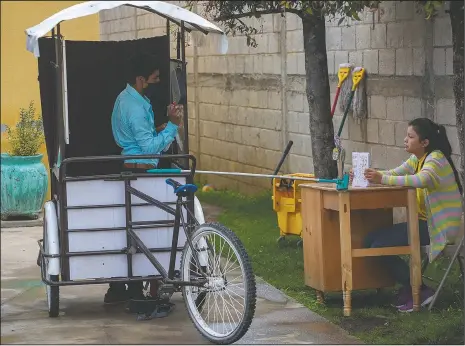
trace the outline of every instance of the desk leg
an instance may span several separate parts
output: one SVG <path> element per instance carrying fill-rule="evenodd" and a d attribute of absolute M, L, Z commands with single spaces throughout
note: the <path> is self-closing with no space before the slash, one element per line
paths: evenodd
<path fill-rule="evenodd" d="M 422 281 L 421 268 L 421 262 L 420 243 L 417 200 L 416 191 L 415 189 L 410 189 L 407 191 L 408 197 L 408 223 L 409 235 L 410 257 L 410 278 L 412 290 L 413 302 L 413 311 L 420 311 L 420 290 Z"/>
<path fill-rule="evenodd" d="M 341 192 L 339 195 L 339 210 L 340 232 L 341 260 L 342 284 L 344 308 L 344 316 L 351 316 L 351 302 L 352 280 L 352 259 L 351 236 L 350 201 L 349 194 L 348 192 Z"/>

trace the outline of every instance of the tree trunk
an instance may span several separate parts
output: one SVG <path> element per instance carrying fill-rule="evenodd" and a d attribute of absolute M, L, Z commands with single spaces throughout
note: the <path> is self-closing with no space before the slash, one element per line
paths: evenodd
<path fill-rule="evenodd" d="M 337 177 L 337 163 L 332 158 L 332 151 L 334 147 L 334 131 L 330 109 L 330 91 L 328 75 L 324 17 L 315 16 L 303 16 L 303 34 L 306 76 L 306 93 L 309 106 L 310 129 L 314 170 L 315 176 L 319 178 L 333 178 Z"/>
<path fill-rule="evenodd" d="M 458 137 L 460 145 L 461 157 L 460 171 L 462 182 L 465 182 L 464 177 L 465 168 L 464 159 L 464 138 L 465 134 L 464 121 L 464 45 L 464 1 L 450 1 L 450 15 L 452 31 L 453 45 L 453 88 L 455 100 L 456 116 L 456 122 L 458 133 Z"/>

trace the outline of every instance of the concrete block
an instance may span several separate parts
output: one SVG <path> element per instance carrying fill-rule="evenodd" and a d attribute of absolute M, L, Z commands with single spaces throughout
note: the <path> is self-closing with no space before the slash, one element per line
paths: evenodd
<path fill-rule="evenodd" d="M 281 145 L 280 136 L 280 132 L 267 129 L 260 129 L 259 136 L 259 145 L 260 147 L 272 150 L 276 150 L 277 151 L 282 150 Z"/>
<path fill-rule="evenodd" d="M 263 65 L 264 63 L 263 69 L 263 73 L 266 74 L 276 74 L 280 75 L 281 73 L 281 62 L 280 57 L 277 53 L 272 55 L 264 55 L 263 58 Z"/>
<path fill-rule="evenodd" d="M 264 109 L 268 109 L 268 94 L 267 90 L 258 90 L 257 93 L 258 97 L 258 101 L 257 108 Z"/>
<path fill-rule="evenodd" d="M 390 22 L 395 21 L 395 2 L 393 1 L 384 1 L 379 4 L 380 18 L 381 23 L 386 23 Z"/>
<path fill-rule="evenodd" d="M 433 66 L 434 72 L 436 76 L 441 76 L 445 75 L 446 69 L 446 50 L 443 48 L 434 48 L 433 55 Z"/>
<path fill-rule="evenodd" d="M 339 27 L 330 27 L 326 28 L 326 49 L 329 50 L 340 50 L 342 47 L 342 29 Z"/>
<path fill-rule="evenodd" d="M 403 102 L 403 108 L 404 120 L 409 121 L 422 116 L 422 101 L 420 98 L 408 97 L 404 97 Z"/>
<path fill-rule="evenodd" d="M 151 28 L 153 29 L 148 29 L 138 30 L 137 33 L 137 38 L 146 38 L 155 37 L 155 29 Z"/>
<path fill-rule="evenodd" d="M 386 119 L 387 117 L 387 110 L 386 99 L 384 96 L 378 95 L 372 95 L 370 98 L 370 106 L 371 113 L 370 111 L 369 115 L 371 118 L 380 119 Z"/>
<path fill-rule="evenodd" d="M 395 141 L 395 146 L 403 148 L 404 146 L 404 140 L 407 134 L 408 123 L 406 122 L 395 122 L 395 137 L 394 135 Z"/>
<path fill-rule="evenodd" d="M 416 76 L 423 76 L 425 72 L 425 60 L 426 60 L 424 48 L 413 48 L 413 74 Z"/>
<path fill-rule="evenodd" d="M 376 24 L 374 28 L 371 32 L 371 48 L 374 49 L 379 49 L 386 48 L 386 24 Z"/>
<path fill-rule="evenodd" d="M 370 143 L 379 143 L 379 127 L 378 120 L 376 119 L 372 119 L 368 118 L 367 120 L 366 118 L 366 129 L 367 133 L 366 134 L 367 142 Z"/>
<path fill-rule="evenodd" d="M 349 136 L 350 140 L 361 142 L 365 143 L 367 139 L 366 124 L 367 126 L 366 121 L 358 122 L 351 116 L 347 116 L 345 126 L 349 127 L 348 128 Z"/>
<path fill-rule="evenodd" d="M 439 99 L 436 101 L 435 120 L 436 122 L 443 125 L 449 125 L 456 126 L 455 103 L 454 99 Z"/>
<path fill-rule="evenodd" d="M 406 76 L 409 75 L 413 75 L 413 52 L 412 48 L 399 48 L 401 49 L 396 49 L 396 75 Z"/>
<path fill-rule="evenodd" d="M 386 120 L 379 120 L 379 140 L 378 142 L 385 145 L 395 145 L 395 122 L 390 121 Z"/>
<path fill-rule="evenodd" d="M 404 119 L 403 112 L 403 98 L 402 96 L 399 96 L 395 97 L 387 97 L 386 100 L 386 109 L 387 117 L 385 117 L 389 120 L 400 121 Z"/>
<path fill-rule="evenodd" d="M 305 113 L 293 112 L 289 112 L 287 116 L 287 124 L 288 132 L 291 133 L 297 133 L 310 135 L 310 120 L 309 115 Z"/>
<path fill-rule="evenodd" d="M 111 41 L 117 41 L 132 40 L 136 39 L 136 32 L 134 31 L 132 32 L 118 32 L 113 34 L 109 34 L 108 36 L 108 40 Z"/>
<path fill-rule="evenodd" d="M 378 74 L 379 72 L 379 61 L 378 50 L 367 50 L 363 51 L 363 59 L 364 67 L 365 67 L 368 74 Z"/>
<path fill-rule="evenodd" d="M 263 74 L 263 55 L 253 55 L 253 70 L 255 74 Z"/>
<path fill-rule="evenodd" d="M 327 54 L 327 58 L 328 74 L 330 75 L 334 75 L 335 73 L 335 52 L 333 51 L 328 51 Z"/>
<path fill-rule="evenodd" d="M 281 52 L 280 51 L 280 34 L 276 33 L 269 33 L 268 36 L 268 48 L 267 53 L 273 54 Z M 303 40 L 302 43 L 302 48 L 300 49 L 303 49 Z M 302 37 L 302 32 L 301 35 Z"/>
<path fill-rule="evenodd" d="M 269 14 L 270 15 L 266 15 L 262 16 L 262 20 L 263 20 L 262 24 L 263 32 L 266 33 L 272 33 L 273 31 L 273 15 Z"/>
<path fill-rule="evenodd" d="M 297 54 L 299 53 L 288 53 L 287 58 L 287 74 L 292 75 L 298 74 L 297 73 L 298 69 Z"/>
<path fill-rule="evenodd" d="M 387 47 L 390 48 L 399 48 L 404 47 L 404 29 L 405 23 L 403 22 L 394 23 L 396 22 L 392 23 L 388 23 L 387 26 Z"/>
<path fill-rule="evenodd" d="M 247 55 L 245 57 L 245 66 L 244 73 L 247 74 L 252 74 L 254 73 L 253 56 Z M 223 69 L 222 69 L 223 71 L 225 70 Z"/>
<path fill-rule="evenodd" d="M 280 32 L 281 30 L 281 25 L 282 21 L 286 19 L 286 17 L 284 17 L 280 14 L 274 14 L 272 15 L 273 19 L 273 31 L 276 32 Z M 287 28 L 287 25 L 286 26 Z"/>
<path fill-rule="evenodd" d="M 414 10 L 413 2 L 407 1 L 397 1 L 395 2 L 396 8 L 396 20 L 413 20 Z"/>
<path fill-rule="evenodd" d="M 453 48 L 446 48 L 445 59 L 446 66 L 445 70 L 445 74 L 448 75 L 453 75 Z"/>
<path fill-rule="evenodd" d="M 288 111 L 300 112 L 304 112 L 304 96 L 303 94 L 291 91 L 286 92 L 287 101 L 287 105 Z"/>
<path fill-rule="evenodd" d="M 387 163 L 387 150 L 389 150 L 390 149 L 383 145 L 374 144 L 370 144 L 369 146 L 369 150 L 371 158 L 370 167 L 376 169 L 383 169 L 386 167 Z"/>
<path fill-rule="evenodd" d="M 395 168 L 399 166 L 409 158 L 410 154 L 405 151 L 405 149 L 401 148 L 394 147 L 390 147 L 387 151 L 387 169 L 391 169 Z"/>
<path fill-rule="evenodd" d="M 296 30 L 294 31 L 287 31 L 286 34 L 286 41 L 287 51 L 288 53 L 293 52 L 302 52 L 303 50 L 303 34 L 301 30 Z"/>
<path fill-rule="evenodd" d="M 289 157 L 289 166 L 290 172 L 295 173 L 313 173 L 313 163 L 311 157 L 292 154 L 290 154 Z"/>
<path fill-rule="evenodd" d="M 442 18 L 435 18 L 434 23 L 434 32 L 433 37 L 434 47 L 444 47 L 452 45 L 452 32 L 450 18 L 451 17 L 447 16 Z"/>
<path fill-rule="evenodd" d="M 235 59 L 235 73 L 238 74 L 244 74 L 245 70 L 245 56 L 236 56 Z"/>
<path fill-rule="evenodd" d="M 282 127 L 282 115 L 281 111 L 277 110 L 263 109 L 257 109 L 255 113 L 260 115 L 260 116 L 256 118 L 260 120 L 260 123 L 256 126 L 264 128 L 277 131 L 281 131 Z"/>
<path fill-rule="evenodd" d="M 370 48 L 371 36 L 371 29 L 370 25 L 357 25 L 356 28 L 356 49 L 359 50 L 364 49 L 368 49 Z"/>
<path fill-rule="evenodd" d="M 363 51 L 351 51 L 353 52 L 349 52 L 349 63 L 353 64 L 355 66 L 363 66 Z"/>
<path fill-rule="evenodd" d="M 424 47 L 425 43 L 425 29 L 426 31 L 425 25 L 426 25 L 424 20 L 410 21 L 404 23 L 404 47 Z M 427 24 L 430 25 L 430 23 Z"/>
<path fill-rule="evenodd" d="M 312 155 L 312 148 L 311 139 L 310 135 L 306 134 L 289 133 L 289 140 L 293 141 L 292 153 L 298 155 L 311 157 Z"/>
<path fill-rule="evenodd" d="M 303 53 L 297 53 L 297 74 L 301 75 L 305 75 L 306 74 L 305 61 L 305 54 Z"/>
<path fill-rule="evenodd" d="M 336 75 L 340 65 L 340 64 L 347 63 L 348 63 L 349 60 L 347 51 L 336 51 L 335 54 L 335 73 Z"/>
<path fill-rule="evenodd" d="M 135 31 L 136 29 L 136 22 L 135 18 L 128 17 L 130 18 L 124 18 L 119 20 L 117 26 L 119 32 L 126 32 Z"/>
<path fill-rule="evenodd" d="M 281 110 L 282 106 L 281 93 L 279 92 L 269 90 L 268 93 L 268 108 L 274 110 Z"/>
<path fill-rule="evenodd" d="M 396 62 L 395 55 L 395 50 L 389 49 L 381 49 L 383 50 L 379 50 L 379 74 L 382 75 L 394 75 L 395 73 L 395 66 Z"/>
<path fill-rule="evenodd" d="M 342 30 L 342 49 L 345 50 L 351 50 L 356 49 L 356 29 L 355 25 L 350 27 L 343 27 Z"/>
<path fill-rule="evenodd" d="M 242 127 L 241 129 L 242 135 L 241 133 L 242 139 L 242 143 L 245 145 L 258 147 L 259 145 L 260 138 L 259 137 L 260 130 L 259 128 L 247 127 Z"/>

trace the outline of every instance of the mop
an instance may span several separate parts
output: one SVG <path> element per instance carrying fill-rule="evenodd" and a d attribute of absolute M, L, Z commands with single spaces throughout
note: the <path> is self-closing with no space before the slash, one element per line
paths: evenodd
<path fill-rule="evenodd" d="M 363 78 L 365 73 L 365 69 L 361 67 L 356 67 L 352 74 L 352 86 L 342 120 L 337 133 L 334 138 L 335 147 L 333 150 L 333 160 L 337 161 L 340 163 L 338 171 L 339 171 L 339 178 L 342 174 L 343 168 L 343 164 L 345 157 L 345 150 L 342 148 L 341 139 L 340 137 L 344 126 L 344 124 L 350 109 L 351 109 L 353 99 L 358 86 Z"/>
<path fill-rule="evenodd" d="M 348 63 L 344 63 L 339 65 L 338 76 L 338 83 L 335 97 L 331 110 L 331 115 L 333 118 L 335 111 L 335 110 L 337 103 L 341 90 L 341 88 L 344 82 L 348 77 L 352 68 L 352 65 Z"/>

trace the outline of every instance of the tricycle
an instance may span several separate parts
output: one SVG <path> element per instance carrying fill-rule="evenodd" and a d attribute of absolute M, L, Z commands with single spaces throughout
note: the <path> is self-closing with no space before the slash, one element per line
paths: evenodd
<path fill-rule="evenodd" d="M 189 152 L 187 130 L 187 89 L 176 78 L 186 79 L 185 31 L 194 30 L 224 34 L 221 29 L 190 11 L 165 2 L 90 1 L 65 9 L 27 31 L 27 48 L 39 58 L 39 78 L 44 129 L 51 172 L 51 199 L 44 204 L 43 239 L 39 240 L 38 263 L 46 290 L 49 317 L 58 317 L 60 312 L 60 286 L 158 281 L 156 298 L 167 302 L 177 291 L 182 293 L 189 317 L 199 332 L 212 343 L 233 344 L 244 336 L 251 324 L 256 306 L 256 286 L 251 264 L 244 246 L 234 232 L 220 224 L 205 222 L 202 207 L 195 195 L 197 187 L 194 183 L 196 160 Z M 166 70 L 160 71 L 163 83 L 153 102 L 155 109 L 164 109 L 175 100 L 184 105 L 184 123 L 175 145 L 164 155 L 122 156 L 111 137 L 110 115 L 114 100 L 125 84 L 120 71 L 129 50 L 155 50 L 165 63 Z M 111 42 L 80 42 L 64 40 L 60 32 L 60 22 L 122 5 L 138 7 L 167 18 L 167 35 L 143 40 Z M 180 24 L 180 53 L 175 63 L 180 65 L 180 74 L 170 72 L 169 23 Z M 160 159 L 165 165 L 145 172 L 122 172 L 121 167 L 125 159 Z M 51 37 L 42 37 L 51 30 Z M 170 90 L 176 90 L 176 100 Z"/>

